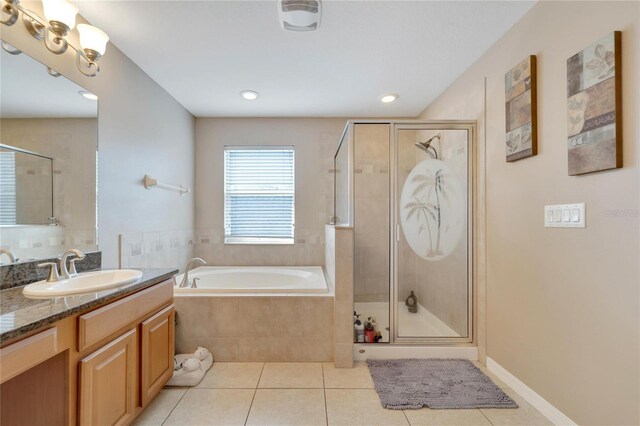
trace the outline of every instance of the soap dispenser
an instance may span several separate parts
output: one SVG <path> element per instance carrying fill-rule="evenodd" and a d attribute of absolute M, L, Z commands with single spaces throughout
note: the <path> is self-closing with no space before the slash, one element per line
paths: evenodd
<path fill-rule="evenodd" d="M 411 313 L 417 313 L 417 305 L 418 307 L 417 299 L 414 293 L 414 291 L 410 291 L 410 294 L 405 301 L 406 306 L 408 307 L 408 311 Z"/>

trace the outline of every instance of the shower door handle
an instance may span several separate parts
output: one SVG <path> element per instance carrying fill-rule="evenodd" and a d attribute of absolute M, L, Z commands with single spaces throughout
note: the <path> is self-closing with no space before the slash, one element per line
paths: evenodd
<path fill-rule="evenodd" d="M 400 240 L 400 226 L 398 223 L 396 226 L 396 241 L 399 242 Z"/>

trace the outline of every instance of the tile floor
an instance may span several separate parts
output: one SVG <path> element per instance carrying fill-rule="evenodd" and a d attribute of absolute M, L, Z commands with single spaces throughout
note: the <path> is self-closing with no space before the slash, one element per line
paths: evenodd
<path fill-rule="evenodd" d="M 396 411 L 381 408 L 366 363 L 356 363 L 354 369 L 335 369 L 332 363 L 286 363 L 216 362 L 199 385 L 189 388 L 165 388 L 138 418 L 135 425 L 179 425 L 188 426 L 211 425 L 485 425 L 551 425 L 547 419 L 481 365 L 476 363 L 499 386 L 517 402 L 519 409 L 432 410 L 428 409 Z"/>

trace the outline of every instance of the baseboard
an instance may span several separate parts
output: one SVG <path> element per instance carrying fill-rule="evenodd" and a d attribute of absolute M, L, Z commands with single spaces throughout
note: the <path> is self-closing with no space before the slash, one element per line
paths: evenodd
<path fill-rule="evenodd" d="M 491 358 L 487 356 L 487 368 L 512 389 L 520 395 L 524 399 L 552 422 L 556 425 L 576 425 L 576 423 L 558 409 L 504 368 Z"/>

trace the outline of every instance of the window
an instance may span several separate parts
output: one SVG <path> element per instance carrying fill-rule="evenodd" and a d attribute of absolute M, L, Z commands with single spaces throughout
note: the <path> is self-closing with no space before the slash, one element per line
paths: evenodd
<path fill-rule="evenodd" d="M 290 146 L 284 147 L 243 147 L 231 146 L 225 147 L 224 160 L 224 178 L 225 192 L 224 209 L 225 243 L 266 244 L 294 244 L 294 239 L 295 198 L 294 161 L 294 148 Z"/>
<path fill-rule="evenodd" d="M 12 225 L 16 224 L 17 211 L 16 202 L 16 164 L 14 152 L 4 151 L 0 153 L 0 225 Z"/>

